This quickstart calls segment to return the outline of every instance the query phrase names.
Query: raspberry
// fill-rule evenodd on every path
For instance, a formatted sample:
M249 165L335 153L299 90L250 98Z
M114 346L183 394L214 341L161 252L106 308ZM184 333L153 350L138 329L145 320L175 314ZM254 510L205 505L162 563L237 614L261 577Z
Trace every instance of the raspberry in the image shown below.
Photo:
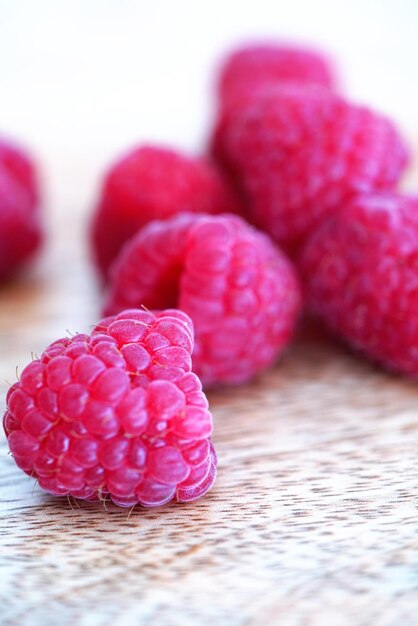
M159 313L131 310L101 321L90 335L80 335L55 341L45 350L40 359L29 364L23 371L19 382L13 385L8 394L4 426L10 449L18 466L39 481L40 487L53 494L91 500L110 498L117 505L129 507L139 503L145 506L159 506L175 498L181 502L195 500L211 488L216 476L216 457L211 443L212 419L199 379L191 370L191 355L193 344L193 328L190 320L183 312L170 310Z
M5 168L16 180L20 182L30 195L35 205L39 200L39 193L38 189L37 176L32 162L24 151L8 142L0 139L0 169Z
M235 183L240 182L246 201L249 218L259 227L265 230L291 254L295 252L318 223L338 210L357 195L363 193L392 191L407 163L407 149L393 124L386 118L365 108L351 104L324 89L293 84L261 92L256 99L237 110L217 132L217 153L222 155L221 159L234 174Z
M216 166L207 160L189 158L169 149L152 146L143 146L133 150L112 166L104 180L101 196L93 218L91 230L91 239L93 252L97 265L105 278L110 265L125 242L137 232L137 230L153 219L165 219L182 211L210 213L234 212L238 210L237 200Z
M418 377L418 292L416 287L418 271L418 198L391 194L376 194L357 198L339 213L320 226L307 243L300 261L301 270L305 282L309 307L331 330L342 338L352 347L388 368Z
M331 89L333 85L333 73L327 58L312 50L272 42L248 44L238 49L228 56L221 70L218 83L218 93L222 109L227 108L235 103L252 96L260 86L272 84L279 84L291 81L320 85Z
M154 221L137 233L124 248L112 269L106 309L106 313L114 313L126 308L144 305L151 308L179 307L193 319L196 336L193 362L195 370L206 386L221 383L241 384L273 362L289 341L296 319L300 302L298 282L291 264L266 236L252 228L236 215L210 216L183 214L166 221Z
M29 260L41 243L42 235L38 203L38 191L35 171L31 162L22 151L7 142L0 140L0 280L5 280L9 278L19 269L21 265Z

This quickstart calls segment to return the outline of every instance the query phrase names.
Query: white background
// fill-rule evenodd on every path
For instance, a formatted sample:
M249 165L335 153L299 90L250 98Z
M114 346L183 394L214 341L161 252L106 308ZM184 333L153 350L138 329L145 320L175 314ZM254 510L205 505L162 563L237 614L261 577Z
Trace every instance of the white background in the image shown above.
M75 209L87 208L92 201L104 166L128 146L145 138L193 150L202 149L208 129L211 107L211 83L215 64L225 49L248 37L279 37L310 42L331 52L340 70L342 88L354 99L369 103L394 116L410 133L414 142L418 133L418 0L253 0L248 2L235 0L0 0L0 133L16 137L31 147L38 156L43 167L48 203L52 208L71 202Z

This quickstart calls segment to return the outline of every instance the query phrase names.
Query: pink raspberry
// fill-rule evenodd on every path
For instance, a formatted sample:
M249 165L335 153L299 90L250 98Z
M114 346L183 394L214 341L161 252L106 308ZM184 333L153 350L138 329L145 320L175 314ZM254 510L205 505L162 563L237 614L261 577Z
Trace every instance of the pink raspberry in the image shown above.
M418 198L391 194L377 194L358 198L318 228L307 243L302 255L300 265L305 284L309 308L333 331L353 347L388 368L418 377L418 292L417 287L418 265Z
M34 166L24 152L7 142L0 140L0 281L6 280L11 277L24 263L28 262L41 243L42 235L42 229L39 208L39 193Z
M312 50L295 46L291 46L278 42L264 43L247 44L239 48L227 57L221 69L218 84L218 92L221 108L226 108L253 95L260 86L296 82L319 85L331 89L334 83L333 72L328 59L321 54Z
M106 176L102 187L100 199L94 214L91 230L91 240L94 257L101 272L105 278L110 265L125 242L137 232L140 228L153 219L166 219L182 211L210 213L237 212L238 208L236 197L217 167L209 161L202 158L190 158L169 149L152 146L142 146L130 152L112 166Z
M307 87L294 85L264 91L255 99L235 111L218 130L216 151L231 172L245 197L249 219L259 227L265 230L290 253L294 253L320 221L336 212L358 194L393 190L407 163L407 149L393 124L386 118L366 108L354 105L320 87Z
M106 313L114 313L129 307L146 306L152 308L177 307L185 311L193 320L196 337L193 361L195 370L205 385L224 383L238 384L246 381L273 362L289 342L296 320L300 304L298 282L291 264L266 236L252 228L236 215L210 216L183 214L166 221L154 221L137 233L126 245L112 269L106 309Z
M100 322L91 335L78 335L56 341L45 350L40 359L32 362L23 371L19 380L8 392L4 426L10 449L17 465L28 474L36 478L43 489L53 494L91 500L110 498L117 505L129 507L139 503L145 506L159 506L175 498L181 502L191 501L201 496L211 488L216 476L216 457L210 441L212 419L199 379L191 370L191 354L193 346L193 328L190 320L183 312L170 310L159 313L131 310Z
M0 169L5 168L16 180L20 182L30 195L35 205L39 200L39 194L37 176L33 163L23 150L13 145L8 141L0 140Z

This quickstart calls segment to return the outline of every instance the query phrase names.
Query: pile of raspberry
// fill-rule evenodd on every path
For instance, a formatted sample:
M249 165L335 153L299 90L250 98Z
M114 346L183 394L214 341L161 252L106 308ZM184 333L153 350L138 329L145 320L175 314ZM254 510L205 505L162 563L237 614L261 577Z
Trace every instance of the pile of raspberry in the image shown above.
M120 506L159 506L174 500L187 503L205 494L215 482L217 461L212 442L212 418L203 388L246 384L281 357L291 341L303 310L320 320L352 348L389 369L418 377L418 197L402 194L398 186L409 160L408 147L394 123L382 114L351 102L339 93L330 59L314 50L269 42L254 42L232 52L220 67L217 85L217 113L204 156L190 156L162 145L136 145L109 167L102 183L90 224L91 251L103 288L103 318L89 335L81 334L55 341L25 369L8 394L4 426L15 463L50 494L92 500L110 500ZM0 145L0 219L13 226L8 202L27 209L14 212L19 244L27 239L28 225L37 233L37 194L30 162ZM3 254L11 268L14 264L10 251Z

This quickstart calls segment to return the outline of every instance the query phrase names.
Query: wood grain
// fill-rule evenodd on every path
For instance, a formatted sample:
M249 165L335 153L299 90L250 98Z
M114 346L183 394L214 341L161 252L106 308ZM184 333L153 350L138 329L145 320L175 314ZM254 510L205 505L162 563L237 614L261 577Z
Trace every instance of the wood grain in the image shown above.
M75 625L86 626L127 625L188 626L216 624L238 626L281 624L288 626L415 626L418 622L418 545L417 522L418 452L417 384L376 371L318 333L308 332L301 336L280 364L246 387L210 394L215 421L215 441L219 457L219 478L213 491L195 504L129 512L108 504L107 509L91 503L72 503L43 494L14 464L2 439L0 473L2 523L0 565L2 624L13 625ZM15 366L24 367L32 351L38 354L47 343L69 330L87 331L98 315L100 297L88 267L82 235L85 229L84 218L65 207L51 216L53 236L39 268L0 292L0 380L15 381ZM1 388L2 402L8 385L4 381Z

